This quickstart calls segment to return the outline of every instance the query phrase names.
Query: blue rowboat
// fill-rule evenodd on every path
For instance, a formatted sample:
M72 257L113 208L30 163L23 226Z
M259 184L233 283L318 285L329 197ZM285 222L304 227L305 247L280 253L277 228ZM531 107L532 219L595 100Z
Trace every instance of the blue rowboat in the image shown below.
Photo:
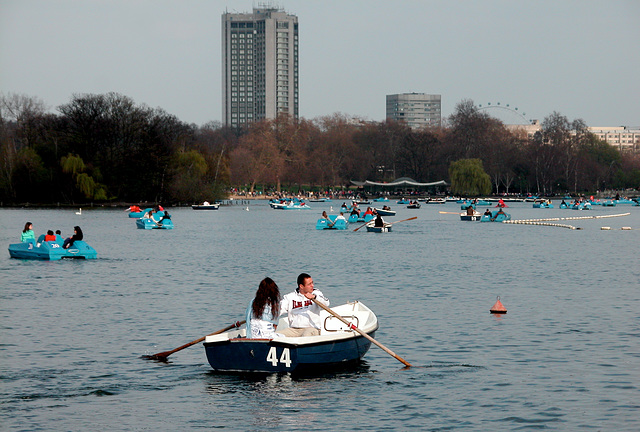
M382 216L394 216L396 215L396 211L388 209L389 210L374 208L374 211L378 214Z
M507 213L499 214L498 215L499 210L495 210L491 211L491 216L483 214L480 221L483 222L502 222L507 220L511 220L511 215Z
M533 208L554 208L554 205L547 202L534 202L533 204Z
M173 229L174 225L171 219L165 219L161 222L156 222L149 218L141 218L136 220L136 225L138 229L143 229L147 230L154 229ZM164 215L164 211L160 211L153 214L153 216L156 221L160 221Z
M389 202L389 199L386 197L379 197L372 200L375 202Z
M398 200L396 203L400 205L410 204L411 201L403 198L403 199Z
M67 249L63 249L63 241L60 237L55 241L43 241L44 237L42 234L37 242L24 242L10 245L8 249L11 257L19 259L50 260L73 259L93 259L97 258L97 253L95 249L90 246L85 242L80 240L74 241L73 245Z
M383 227L378 227L371 225L367 225L366 227L368 232L382 233L391 232L392 230L392 225L389 223L385 223Z
M473 215L468 215L465 213L461 213L460 216L461 221L480 221L482 217L483 216L479 213L475 212L474 213Z
M320 314L322 326L320 336L294 337L277 336L272 339L246 339L246 328L236 329L219 334L207 336L204 343L205 352L209 363L214 371L243 373L247 372L270 373L286 372L295 373L309 371L316 372L320 370L357 364L368 351L372 342L324 310ZM378 324L377 316L361 302L351 302L332 308L336 313L368 335L374 337ZM279 330L288 327L287 317L281 317L277 326Z
M340 219L336 221L338 215L328 215L330 222L323 218L318 219L316 226L316 230L332 229L341 230L347 230L349 222L345 219Z

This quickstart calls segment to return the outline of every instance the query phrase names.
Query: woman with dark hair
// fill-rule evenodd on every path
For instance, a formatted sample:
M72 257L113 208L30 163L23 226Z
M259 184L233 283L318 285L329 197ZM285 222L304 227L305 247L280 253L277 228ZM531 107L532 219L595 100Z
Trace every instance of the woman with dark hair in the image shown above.
M272 279L267 277L260 282L259 286L254 299L249 304L246 311L246 318L247 338L260 339L270 339L274 337L276 330L278 317L280 313L280 295L278 286Z
M26 222L25 226L21 234L21 242L35 242L35 234L33 230L33 224L30 222Z
M63 248L66 249L70 248L74 243L76 241L83 240L83 233L80 227L75 225L74 229L74 233L72 237L65 239L64 243L63 244Z

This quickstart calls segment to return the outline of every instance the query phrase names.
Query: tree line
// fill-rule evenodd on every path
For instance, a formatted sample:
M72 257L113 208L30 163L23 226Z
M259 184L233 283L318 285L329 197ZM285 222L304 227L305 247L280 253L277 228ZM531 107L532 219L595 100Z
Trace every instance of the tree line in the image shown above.
M30 203L53 204L132 202L192 203L226 198L231 187L254 191L334 190L351 187L351 180L391 181L400 177L409 177L419 182L430 182L444 179L451 183L451 193L470 195L492 193L530 193L541 194L593 192L606 189L640 188L640 156L632 153L623 153L589 133L583 120L570 120L555 111L543 120L541 131L531 138L521 131L510 131L502 122L476 109L472 100L462 100L441 127L412 130L404 124L390 121L372 122L337 114L311 119L282 117L255 123L246 128L236 129L212 122L200 126L185 123L161 109L137 104L129 97L115 93L73 95L69 103L59 106L56 114L48 112L43 102L34 97L12 94L0 96L0 201L5 205Z

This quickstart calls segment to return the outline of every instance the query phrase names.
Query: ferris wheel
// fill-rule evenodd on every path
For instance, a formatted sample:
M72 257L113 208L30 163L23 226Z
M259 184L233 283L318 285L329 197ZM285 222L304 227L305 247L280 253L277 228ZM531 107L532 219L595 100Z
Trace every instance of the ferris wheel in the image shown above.
M494 103L489 102L485 105L478 105L475 110L484 112L500 120L505 124L513 124L520 125L531 124L533 121L526 119L526 112L520 112L517 107L511 107L510 104L501 104L500 102Z

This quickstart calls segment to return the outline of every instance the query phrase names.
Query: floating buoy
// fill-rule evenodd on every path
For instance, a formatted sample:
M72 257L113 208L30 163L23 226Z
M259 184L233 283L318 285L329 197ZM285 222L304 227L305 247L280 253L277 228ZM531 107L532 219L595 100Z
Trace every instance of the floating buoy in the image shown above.
M601 226L601 230L609 230L612 228L603 226L602 228Z
M630 230L633 228L629 227L625 227L627 226L620 228L623 230Z
M498 295L496 303L494 304L490 310L490 312L496 314L500 314L507 313L507 310L503 305L500 300L500 298Z

